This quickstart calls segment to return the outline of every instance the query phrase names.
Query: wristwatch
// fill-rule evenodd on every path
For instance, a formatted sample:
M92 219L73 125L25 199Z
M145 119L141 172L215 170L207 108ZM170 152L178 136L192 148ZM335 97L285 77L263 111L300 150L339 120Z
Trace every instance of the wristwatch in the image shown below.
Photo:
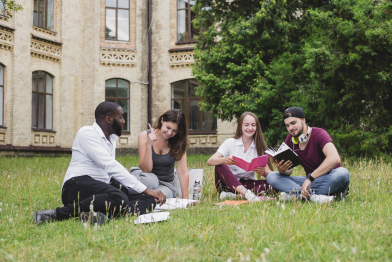
M307 180L308 179L312 182L316 179L312 177L310 172L307 176Z

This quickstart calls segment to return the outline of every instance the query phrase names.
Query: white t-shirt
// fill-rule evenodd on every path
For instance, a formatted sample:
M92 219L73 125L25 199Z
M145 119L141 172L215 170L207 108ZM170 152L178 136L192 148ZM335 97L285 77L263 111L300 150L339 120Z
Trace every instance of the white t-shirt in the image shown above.
M227 157L229 153L231 157L234 156L241 158L249 163L250 161L258 156L254 141L252 143L248 149L246 153L244 153L245 148L241 137L237 139L231 138L224 141L224 143L219 147L217 151L223 155L223 157ZM248 172L234 165L228 166L232 172L238 180L242 179L251 180L257 180L255 176L255 172L253 171Z

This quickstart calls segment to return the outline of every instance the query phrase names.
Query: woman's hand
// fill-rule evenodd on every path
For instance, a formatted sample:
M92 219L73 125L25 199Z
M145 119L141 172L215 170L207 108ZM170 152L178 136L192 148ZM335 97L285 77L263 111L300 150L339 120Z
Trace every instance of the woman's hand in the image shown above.
M146 142L152 146L154 141L157 141L157 137L155 129L152 128L151 125L149 125L151 132L148 136L148 141Z
M266 177L267 175L265 171L266 171L266 168L264 167L256 167L255 170L255 172L261 176Z
M230 156L229 154L226 158L225 156L224 164L229 165L236 165L236 161L231 157Z

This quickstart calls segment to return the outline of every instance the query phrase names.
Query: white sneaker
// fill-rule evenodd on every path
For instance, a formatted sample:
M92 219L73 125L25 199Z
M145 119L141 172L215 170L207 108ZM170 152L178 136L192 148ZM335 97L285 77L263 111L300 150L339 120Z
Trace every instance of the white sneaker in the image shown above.
M220 194L220 198L221 200L229 198L230 199L236 199L238 196L235 194L231 192L227 192L223 191Z
M334 196L320 195L311 195L310 200L316 203L317 204L322 204L326 203L329 204L334 202L335 198Z
M259 197L255 195L252 191L248 190L245 193L245 197L248 201L252 203L256 202L260 202L261 201Z
M281 192L279 196L279 200L282 201L292 201L297 198L296 197L295 195L288 194L284 192Z

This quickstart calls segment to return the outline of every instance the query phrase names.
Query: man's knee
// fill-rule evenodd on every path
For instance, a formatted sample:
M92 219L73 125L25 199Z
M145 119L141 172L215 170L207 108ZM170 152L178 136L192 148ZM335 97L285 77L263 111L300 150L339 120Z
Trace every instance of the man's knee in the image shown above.
M282 175L278 172L273 171L269 173L266 178L268 184L272 186L273 186L280 177Z
M340 167L333 172L332 182L339 183L339 182L345 184L349 184L350 182L350 176L349 172L346 168Z
M112 207L113 205L115 206L120 205L123 207L128 206L129 202L128 197L122 192L118 190L117 191L113 191L107 194L107 196L109 203L111 203Z

